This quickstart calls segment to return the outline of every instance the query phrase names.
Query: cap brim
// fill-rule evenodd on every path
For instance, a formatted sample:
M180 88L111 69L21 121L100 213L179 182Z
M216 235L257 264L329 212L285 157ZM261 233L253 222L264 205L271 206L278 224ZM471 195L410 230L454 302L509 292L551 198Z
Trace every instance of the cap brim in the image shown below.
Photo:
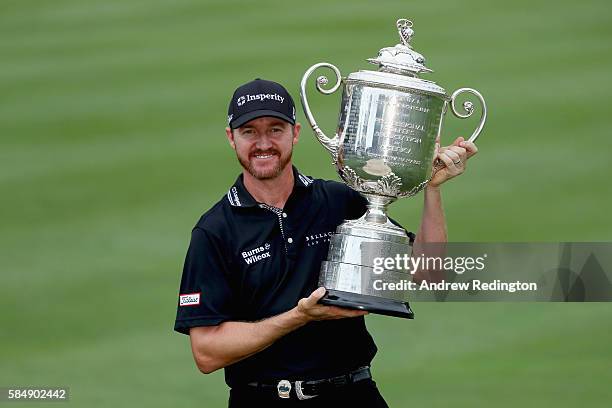
M249 112L237 118L229 124L232 129L240 127L252 120L262 117L274 117L279 118L293 125L295 124L295 121L282 113L270 110L258 110Z

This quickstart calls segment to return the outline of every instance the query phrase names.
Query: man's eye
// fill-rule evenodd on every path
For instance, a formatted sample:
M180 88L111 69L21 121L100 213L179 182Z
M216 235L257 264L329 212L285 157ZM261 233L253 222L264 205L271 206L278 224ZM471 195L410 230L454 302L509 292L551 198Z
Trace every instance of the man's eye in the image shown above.
M249 129L243 130L243 135L249 135L253 134L253 130Z
M282 129L280 128L273 128L272 131L275 132L282 132Z

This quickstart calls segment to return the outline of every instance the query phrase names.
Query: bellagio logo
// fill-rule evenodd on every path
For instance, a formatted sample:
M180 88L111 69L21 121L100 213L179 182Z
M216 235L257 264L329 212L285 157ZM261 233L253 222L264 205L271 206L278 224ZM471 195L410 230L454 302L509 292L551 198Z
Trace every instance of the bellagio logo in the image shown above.
M327 231L329 232L325 232L308 235L306 237L306 243L308 247L318 245L322 243L328 243L333 235L333 231Z

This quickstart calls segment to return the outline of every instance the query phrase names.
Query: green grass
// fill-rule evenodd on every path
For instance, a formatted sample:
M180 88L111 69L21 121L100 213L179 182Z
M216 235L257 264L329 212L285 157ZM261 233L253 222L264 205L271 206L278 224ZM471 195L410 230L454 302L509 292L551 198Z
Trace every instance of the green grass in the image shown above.
M68 385L74 406L223 406L228 396L221 372L205 377L194 368L187 338L171 332L181 268L191 228L198 217L224 194L239 170L223 132L229 95L237 85L259 76L285 83L296 99L301 74L315 62L329 61L345 74L370 67L364 60L396 42L394 19L408 16L415 21L414 47L425 55L434 73L427 76L450 91L463 85L479 89L488 101L490 119L479 142L480 154L470 163L467 174L443 187L451 241L611 241L612 227L609 211L612 202L609 117L612 23L607 1L427 2L338 2L118 1L4 1L0 6L0 326L0 385ZM609 304L510 304L416 303L417 320L410 322L375 316L367 318L380 349L373 368L378 382L391 406L476 407L484 406L593 407L609 405L612 360ZM316 177L335 178L329 158L305 127L294 157L301 170ZM311 104L323 130L335 128L339 99L311 94ZM390 213L410 229L418 228L422 197L395 202ZM445 122L444 140L470 133L476 122L448 117Z

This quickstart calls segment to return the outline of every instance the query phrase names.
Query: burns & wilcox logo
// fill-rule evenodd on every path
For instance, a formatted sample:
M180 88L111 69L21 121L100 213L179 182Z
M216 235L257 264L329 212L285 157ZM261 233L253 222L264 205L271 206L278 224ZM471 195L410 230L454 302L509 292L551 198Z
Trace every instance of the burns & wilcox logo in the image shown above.
M271 245L268 243L264 243L264 245L248 250L242 252L241 254L245 263L249 265L257 262L263 259L271 257L270 251Z

